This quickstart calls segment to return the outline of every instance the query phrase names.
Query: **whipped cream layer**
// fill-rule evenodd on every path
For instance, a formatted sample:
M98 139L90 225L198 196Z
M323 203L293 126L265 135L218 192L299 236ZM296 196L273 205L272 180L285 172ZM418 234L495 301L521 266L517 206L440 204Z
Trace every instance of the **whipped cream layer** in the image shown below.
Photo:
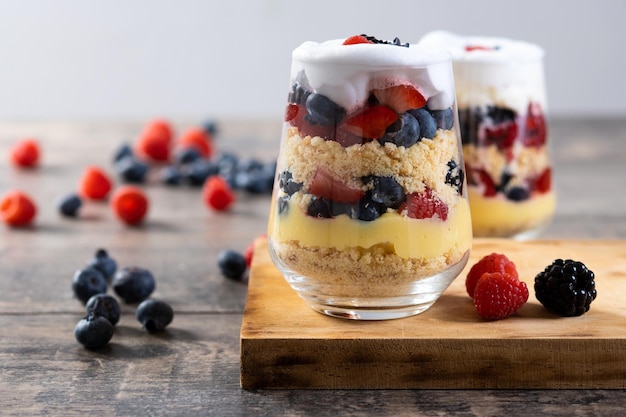
M537 103L546 108L546 98L543 63L544 51L541 47L527 42L497 37L463 36L443 31L437 31L426 34L420 41L420 45L436 47L447 49L452 56L458 104L458 108L489 105L497 105L515 110L520 114L525 114L529 102Z
M372 89L378 89L403 84L411 84L417 87L428 101L428 107L432 110L443 110L451 106L455 100L454 82L450 54L443 48L412 44L408 47L384 44L365 44L343 45L344 38L320 43L309 41L304 43L294 50L291 77L318 93L324 95L349 111L363 105L367 100Z

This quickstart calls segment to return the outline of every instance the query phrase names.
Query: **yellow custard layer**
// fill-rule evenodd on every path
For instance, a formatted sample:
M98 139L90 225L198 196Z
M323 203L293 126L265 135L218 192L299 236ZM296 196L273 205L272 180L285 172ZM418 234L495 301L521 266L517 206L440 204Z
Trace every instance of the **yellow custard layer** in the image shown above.
M484 236L503 237L515 235L522 232L540 227L547 223L552 217L556 208L556 197L554 192L536 195L527 200L519 202L512 201L499 197L485 197L478 191L470 186L468 190L474 236Z
M321 219L308 216L295 205L291 205L286 213L277 214L274 199L271 207L268 235L276 242L298 242L299 246L326 248L334 248L340 250L357 247L366 249L379 245L385 245L389 251L402 258L428 259L438 257L451 252L459 251L463 252L470 248L472 239L470 209L466 199L459 198L457 205L450 210L446 221L436 219L411 219L394 212L385 213L376 220L368 222L351 219L346 215L341 215L331 219Z

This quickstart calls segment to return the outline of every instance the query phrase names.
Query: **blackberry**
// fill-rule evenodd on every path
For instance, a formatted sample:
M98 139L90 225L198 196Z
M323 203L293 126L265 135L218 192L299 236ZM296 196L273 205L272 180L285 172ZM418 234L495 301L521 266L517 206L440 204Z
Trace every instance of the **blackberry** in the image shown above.
M589 310L591 302L596 298L595 279L594 273L579 261L557 259L535 277L534 289L536 297L544 307L562 316L580 316Z
M465 176L464 170L459 165L455 160L450 159L447 164L448 168L445 179L445 183L456 189L459 195L462 195L463 191L463 187Z

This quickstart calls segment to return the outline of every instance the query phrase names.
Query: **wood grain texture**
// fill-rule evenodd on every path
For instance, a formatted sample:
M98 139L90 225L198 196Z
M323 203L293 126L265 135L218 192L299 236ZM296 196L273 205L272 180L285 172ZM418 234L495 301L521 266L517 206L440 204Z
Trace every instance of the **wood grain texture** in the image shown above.
M244 249L251 240L265 231L269 198L241 194L232 213L209 212L198 199L198 190L165 188L153 182L145 186L153 204L145 227L127 228L113 220L106 204L88 203L80 219L70 220L59 217L54 204L59 197L75 189L78 177L87 164L96 164L112 171L111 156L121 142L132 140L142 127L142 122L110 122L4 121L0 123L0 194L11 188L22 188L34 197L40 210L35 228L23 230L0 228L0 416L144 415L289 416L319 416L513 415L622 416L626 390L489 390L241 390L240 385L240 332L247 291L246 284L223 279L214 261L222 248ZM554 239L626 239L626 193L614 192L623 188L620 174L626 161L626 120L564 119L551 123L555 164L555 180L559 201L557 215L543 237ZM133 264L152 268L158 283L155 295L172 303L177 316L165 335L151 336L140 330L133 317L134 305L123 305L123 318L108 349L101 351L86 351L74 340L73 327L83 314L81 304L71 296L70 277L98 247L107 247L123 266ZM216 143L218 150L235 152L243 158L257 157L266 161L277 155L281 121L223 120ZM19 171L10 166L5 156L13 141L28 135L40 138L45 162L38 170ZM193 123L176 121L175 128L180 132Z
M470 260L466 268L430 310L418 315L404 319L370 322L358 322L327 317L311 310L288 285L270 261L266 246L260 244L250 278L248 297L241 330L242 360L241 384L245 388L331 388L335 389L392 388L512 388L626 388L626 308L621 295L626 292L626 244L622 241L547 241L519 242L497 239L475 239ZM483 256L493 252L504 253L516 263L521 279L527 283L531 294L529 301L517 314L505 320L486 321L479 318L465 289L464 278L470 266ZM571 258L583 261L596 275L598 295L589 312L580 317L562 318L548 312L534 297L533 282L535 275L557 258Z

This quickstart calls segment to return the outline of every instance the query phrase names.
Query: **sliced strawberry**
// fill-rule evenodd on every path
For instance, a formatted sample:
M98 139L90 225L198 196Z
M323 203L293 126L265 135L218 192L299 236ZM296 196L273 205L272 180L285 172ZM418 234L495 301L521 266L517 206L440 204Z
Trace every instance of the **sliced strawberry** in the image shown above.
M292 126L297 127L300 132L301 136L321 137L327 140L331 140L334 139L335 125L319 125L310 123L306 117L307 111L304 105L295 104L291 104L290 109L288 108L288 114L292 114L294 116L289 120L287 120Z
M374 42L372 42L362 35L353 35L355 36L348 37L343 43L343 45L350 45L368 43L370 44Z
M361 190L350 186L333 177L329 171L323 167L318 167L314 175L309 188L310 193L322 198L326 198L335 202L341 203L352 204L357 203L365 193Z
M426 103L426 99L413 85L403 84L381 89L377 89L371 90L380 104L385 105L391 108L399 114L402 114L408 110L422 108Z
M497 49L497 48L479 45L466 45L465 47L465 51L469 52L481 50L484 51L492 51Z
M362 137L344 129L337 129L334 140L339 143L343 147L348 147L354 145L359 145L365 142L369 141L369 139L365 139Z
M348 117L342 127L344 130L364 138L373 139L380 139L385 133L386 129L398 119L396 112L387 106L377 105L365 108L355 114Z
M530 103L528 109L524 133L522 138L522 142L525 146L530 147L532 146L539 147L545 144L546 140L547 132L546 122L543 113L539 104L535 103Z
M510 122L501 124L493 128L485 128L485 145L488 146L495 143L499 149L504 150L508 149L512 147L518 135L518 125L514 122Z
M540 193L545 193L551 190L551 168L548 167L537 177L530 180L530 184L529 187L531 191L536 191Z
M299 111L300 110L298 105L293 103L289 103L286 108L285 115L285 120L286 122L290 122L292 120L298 115Z
M497 193L497 188L495 183L491 177L486 171L481 169L475 171L479 178L479 183L483 183L484 187L483 195L487 197L495 196Z
M425 219L437 216L443 221L447 220L448 208L444 202L440 200L438 196L434 195L431 189L426 188L425 191L418 193L412 193L407 195L406 203L403 203L398 210L402 213L405 209L408 217L416 219Z

